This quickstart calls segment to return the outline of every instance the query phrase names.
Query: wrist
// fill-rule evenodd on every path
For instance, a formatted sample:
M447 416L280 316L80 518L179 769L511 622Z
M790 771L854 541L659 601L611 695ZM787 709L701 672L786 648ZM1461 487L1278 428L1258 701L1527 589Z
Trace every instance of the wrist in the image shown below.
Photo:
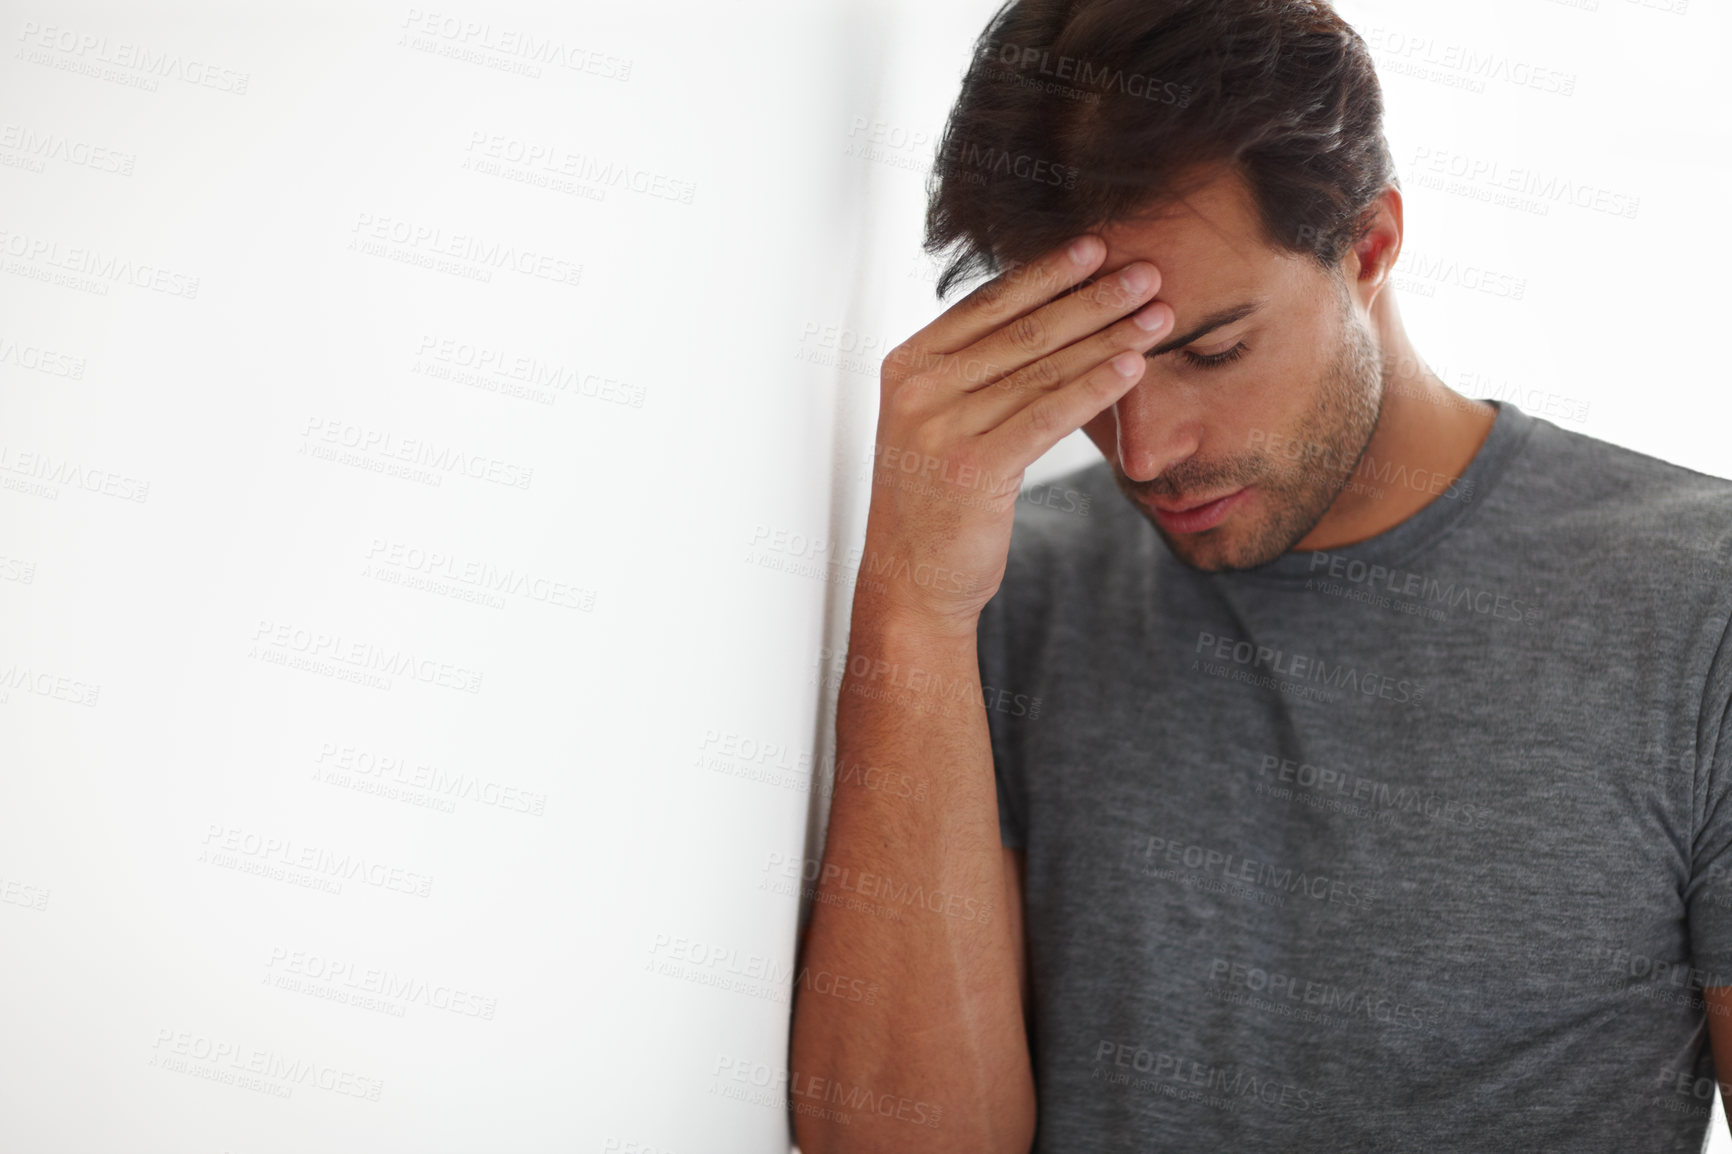
M887 596L856 594L851 625L851 637L863 641L869 638L877 645L883 645L944 648L966 644L971 649L977 642L979 610L947 615L926 607L899 602Z

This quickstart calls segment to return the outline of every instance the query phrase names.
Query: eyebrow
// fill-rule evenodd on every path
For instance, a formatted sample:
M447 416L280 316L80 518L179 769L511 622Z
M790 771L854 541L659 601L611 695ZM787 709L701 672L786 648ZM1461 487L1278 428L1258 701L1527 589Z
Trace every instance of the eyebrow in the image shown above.
M1218 311L1204 318L1201 324L1189 332L1161 343L1145 353L1145 357L1157 357L1183 347L1215 330L1245 318L1268 302L1268 297L1258 297Z

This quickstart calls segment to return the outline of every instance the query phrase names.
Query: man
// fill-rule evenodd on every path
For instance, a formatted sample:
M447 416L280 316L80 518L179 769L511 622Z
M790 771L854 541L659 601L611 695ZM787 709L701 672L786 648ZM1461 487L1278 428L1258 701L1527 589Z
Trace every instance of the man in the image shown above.
M1718 1065L1732 1068L1732 484L1446 389L1410 346L1389 281L1403 238L1402 201L1382 135L1380 93L1363 43L1324 3L1299 0L1024 0L1004 8L985 32L942 144L928 221L933 251L956 250L940 291L971 270L1001 273L904 344L884 364L875 483L837 722L840 773L802 966L874 983L872 1004L797 991L792 1066L812 1084L841 1089L794 1121L803 1152L1701 1150ZM1104 459L1017 497L1024 468L1079 426ZM922 791L873 788L863 766L919 780Z

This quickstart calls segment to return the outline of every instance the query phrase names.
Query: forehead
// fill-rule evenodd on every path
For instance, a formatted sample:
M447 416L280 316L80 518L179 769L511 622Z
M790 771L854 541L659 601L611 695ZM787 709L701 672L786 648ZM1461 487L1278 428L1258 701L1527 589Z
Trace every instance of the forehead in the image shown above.
M1154 207L1150 218L1117 222L1096 231L1107 244L1107 256L1097 276L1104 276L1136 260L1150 261L1161 271L1160 298L1208 307L1232 296L1273 289L1273 283L1294 274L1297 255L1272 249L1267 243L1250 189L1236 171L1228 170L1209 176L1194 176L1189 190Z

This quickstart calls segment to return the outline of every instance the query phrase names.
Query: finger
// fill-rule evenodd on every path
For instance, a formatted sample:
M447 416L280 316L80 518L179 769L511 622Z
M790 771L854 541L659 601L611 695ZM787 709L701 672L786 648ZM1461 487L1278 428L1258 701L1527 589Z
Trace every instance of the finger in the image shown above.
M975 289L904 343L924 353L950 353L965 348L1006 324L1052 299L1055 295L1082 283L1105 260L1106 246L1100 238L1087 233L1066 246L1053 249L1030 262L1000 274Z
M1137 313L1041 359L958 400L964 429L975 435L997 427L1017 411L1041 397L1059 389L1122 352L1133 352L1141 356L1171 332L1176 318L1170 303L1155 300L1142 308Z
M1160 271L1149 261L1135 261L1108 277L1104 277L1016 319L949 358L945 368L951 376L961 375L971 390L1004 379L1101 330L1132 310L1153 300L1161 284Z
M1009 476L1026 469L1044 453L1124 396L1146 373L1148 362L1141 354L1126 351L1119 354L1057 390L1041 394L1008 417L1001 425L980 437L988 466L996 475Z

